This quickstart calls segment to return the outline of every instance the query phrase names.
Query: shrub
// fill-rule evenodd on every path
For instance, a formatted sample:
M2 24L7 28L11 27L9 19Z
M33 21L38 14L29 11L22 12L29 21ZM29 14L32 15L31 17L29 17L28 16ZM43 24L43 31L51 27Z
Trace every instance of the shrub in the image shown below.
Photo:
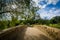
M8 25L8 21L0 21L0 29L5 29L9 27L6 25Z

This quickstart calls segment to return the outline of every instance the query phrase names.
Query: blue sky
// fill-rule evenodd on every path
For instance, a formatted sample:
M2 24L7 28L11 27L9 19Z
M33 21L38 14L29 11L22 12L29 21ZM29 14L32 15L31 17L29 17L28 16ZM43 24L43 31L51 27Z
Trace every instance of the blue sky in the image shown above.
M40 14L41 18L45 19L43 18L51 19L51 18L56 16L60 16L60 0L33 0L35 3L36 8L38 6L40 9L36 12Z

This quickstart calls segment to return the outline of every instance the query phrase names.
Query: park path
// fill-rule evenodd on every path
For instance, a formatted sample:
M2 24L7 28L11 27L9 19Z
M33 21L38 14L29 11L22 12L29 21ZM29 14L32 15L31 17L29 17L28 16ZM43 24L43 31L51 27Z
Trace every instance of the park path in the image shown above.
M36 28L32 27L27 27L27 29L25 33L24 39L27 40L53 40L43 32Z
M0 34L0 40L60 40L60 29L49 27L48 27L44 25L33 25L33 27L24 26L20 27L17 27L11 28L5 31Z

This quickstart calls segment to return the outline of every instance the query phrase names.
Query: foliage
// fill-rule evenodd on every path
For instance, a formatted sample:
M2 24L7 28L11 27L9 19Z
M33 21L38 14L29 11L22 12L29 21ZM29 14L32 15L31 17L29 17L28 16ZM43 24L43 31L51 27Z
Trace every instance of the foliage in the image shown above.
M53 27L60 28L60 16L55 16L57 17L53 17L50 21L50 22L49 26Z
M52 24L60 23L60 16L55 16L57 17L54 17L50 20Z
M59 28L60 30L60 24L49 24L50 28L51 27Z
M0 29L5 29L9 27L6 25L8 25L8 21L0 21Z

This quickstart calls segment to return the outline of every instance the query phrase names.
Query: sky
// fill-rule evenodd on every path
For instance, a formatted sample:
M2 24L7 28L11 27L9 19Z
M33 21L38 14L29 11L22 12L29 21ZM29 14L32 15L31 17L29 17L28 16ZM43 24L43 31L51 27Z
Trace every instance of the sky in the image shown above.
M56 16L60 16L60 0L33 0L35 3L34 7L35 5L37 8L37 5L40 9L36 12L40 14L41 18L46 19L44 18L49 19L50 19Z
M40 14L41 18L43 18L43 19L50 19L56 16L60 16L60 0L31 0L35 2L34 5L33 5L34 7L39 7L40 9L37 11L38 14ZM18 7L14 4L11 7L12 7L12 9L14 9ZM7 2L8 2L9 0ZM11 1L11 0L10 0ZM14 0L13 1L14 1Z

